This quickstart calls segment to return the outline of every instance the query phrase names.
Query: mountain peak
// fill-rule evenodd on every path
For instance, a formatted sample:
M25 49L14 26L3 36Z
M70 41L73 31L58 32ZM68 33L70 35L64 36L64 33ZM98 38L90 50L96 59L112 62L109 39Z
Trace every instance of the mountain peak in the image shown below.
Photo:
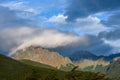
M78 51L69 56L71 60L76 61L86 59L92 59L93 60L97 58L97 56L92 53L88 51Z
M38 62L49 65L56 67L60 67L62 64L64 66L69 63L72 63L70 59L66 57L61 56L59 53L55 52L51 52L46 49L36 46L31 46L23 50L20 50L16 51L15 55L13 55L13 58L18 59L26 59Z

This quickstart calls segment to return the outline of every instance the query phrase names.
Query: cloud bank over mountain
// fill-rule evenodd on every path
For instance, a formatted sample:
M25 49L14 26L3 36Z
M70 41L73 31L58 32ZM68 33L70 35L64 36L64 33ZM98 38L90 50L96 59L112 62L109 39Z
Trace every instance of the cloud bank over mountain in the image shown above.
M79 43L83 44L87 42L87 38L78 36L78 35L70 33L62 32L55 29L40 28L26 27L20 27L18 28L6 28L1 31L0 34L1 37L0 38L1 41L0 41L3 46L0 47L0 48L7 49L14 51L19 49L23 49L32 45L34 45L46 48L53 48L61 46L65 46L71 44L75 44L79 42ZM2 44L3 43L5 44Z
M50 1L46 0L42 1L43 0L36 1L32 0L28 1L18 0L14 0L8 1L10 0L3 0L5 1L0 1L0 14L1 12L0 19L0 50L9 52L22 48L32 45L36 45L47 48L51 48L61 52L63 54L67 55L71 52L73 52L77 50L86 50L94 53L100 55L104 54L105 55L118 52L120 51L119 49L120 47L117 43L119 43L120 41L120 36L119 38L120 31L120 27L119 29L120 23L119 17L120 18L119 12L120 13L119 8L120 10L120 1L118 0L106 0L102 1L100 0L94 0L90 1L86 0L64 0Z

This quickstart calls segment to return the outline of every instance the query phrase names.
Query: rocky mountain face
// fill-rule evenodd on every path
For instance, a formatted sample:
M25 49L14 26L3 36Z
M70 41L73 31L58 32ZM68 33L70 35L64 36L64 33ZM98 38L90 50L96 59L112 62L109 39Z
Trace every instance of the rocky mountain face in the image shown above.
M59 53L50 51L49 50L34 46L30 46L32 47L28 47L28 48L16 51L15 55L11 56L14 58L19 60L24 59L30 60L38 62L49 65L51 65L51 66L60 68L62 66L66 66L68 64L73 64L77 66L79 66L79 68L83 69L87 67L92 66L94 69L97 65L101 65L104 66L109 65L111 61L118 57L120 57L120 54L114 54L107 56L97 56L94 54L90 52L86 51L78 51L67 57L69 57L69 58L61 56Z
M30 47L29 47L25 49L16 51L16 52L12 57L19 60L24 59L30 60L38 62L45 64L50 65L54 67L58 67L58 69L61 65L64 66L67 64L72 63L70 59L66 57L61 56L59 53L55 52L51 52L45 49L38 47L32 46Z
M79 68L83 69L87 67L92 66L93 68L93 69L98 65L106 66L110 64L110 62L109 61L105 61L104 59L93 60L85 59L83 60L82 60L74 62L75 65L79 66Z
M120 58L117 59L112 62L111 63L111 64L107 66L106 70L106 74L109 74L107 75L115 80L120 80ZM105 68L104 66L103 68Z

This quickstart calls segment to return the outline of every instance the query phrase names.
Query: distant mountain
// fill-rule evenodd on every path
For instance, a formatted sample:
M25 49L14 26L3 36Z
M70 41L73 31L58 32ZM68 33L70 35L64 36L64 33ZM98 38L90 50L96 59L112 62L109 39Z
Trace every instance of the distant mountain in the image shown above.
M94 60L97 59L97 56L90 52L86 51L78 51L74 53L69 56L69 58L73 61L78 61L86 59Z
M79 61L87 59L88 60L97 60L102 59L106 61L111 61L115 58L120 57L120 53L112 54L111 54L107 56L103 56L105 55L98 56L88 51L77 51L73 53L74 54L69 55L69 58L73 61Z
M56 67L60 67L61 65L65 66L67 64L72 63L70 59L66 57L61 56L59 53L55 52L51 52L46 49L45 49L38 47L33 46L29 47L23 50L20 50L16 51L15 55L11 56L15 59L16 59L20 60L25 59L34 61L49 65Z
M110 64L110 62L114 60L115 59L120 57L120 53L114 54L112 54L108 56L95 56L97 55L90 53L92 52L84 51L78 51L76 52L69 56L69 57L73 62L73 64L79 66L80 69L86 69L86 70L90 69L90 71L95 69L95 67L99 65L106 66Z
M120 53L115 53L117 54L112 54L108 56L100 56L96 57L99 59L102 58L107 61L111 61L116 58L119 57L120 57Z
M97 58L99 57L94 54L90 52L86 51L78 51L76 52L69 56L69 57L73 62L73 64L79 66L80 69L83 69L89 66L97 67L95 66L98 65L102 65L100 64L104 65L108 65L110 63L107 61L102 60L104 59L99 59Z

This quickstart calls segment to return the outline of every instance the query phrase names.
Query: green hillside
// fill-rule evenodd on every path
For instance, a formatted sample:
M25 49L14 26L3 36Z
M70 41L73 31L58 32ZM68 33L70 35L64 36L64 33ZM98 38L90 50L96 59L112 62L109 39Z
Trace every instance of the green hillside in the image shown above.
M12 59L3 55L0 55L0 80L38 80L40 79L45 80L45 77L49 74L51 74L51 72L55 72L54 71L60 74L61 75L57 77L60 77L64 75L65 74L61 71L57 70L54 68L50 66L42 64L40 64L36 62L26 60L18 61Z
M27 60L23 59L25 60L20 60L20 62L24 63L24 64L37 67L44 68L53 69L57 69L53 67L45 64L41 64L41 63L29 60Z
M30 74L31 76L30 72L31 74L31 70L28 68L29 67L17 61L5 56L1 55L0 56L0 80L17 80L15 79L20 80L25 80L25 78L29 76Z
M111 80L107 78L104 75L97 73L88 72L76 71L76 67L74 68L70 71L66 72L58 70L50 66L42 64L40 64L36 62L26 60L18 61L12 59L8 57L1 55L0 56L0 80Z

